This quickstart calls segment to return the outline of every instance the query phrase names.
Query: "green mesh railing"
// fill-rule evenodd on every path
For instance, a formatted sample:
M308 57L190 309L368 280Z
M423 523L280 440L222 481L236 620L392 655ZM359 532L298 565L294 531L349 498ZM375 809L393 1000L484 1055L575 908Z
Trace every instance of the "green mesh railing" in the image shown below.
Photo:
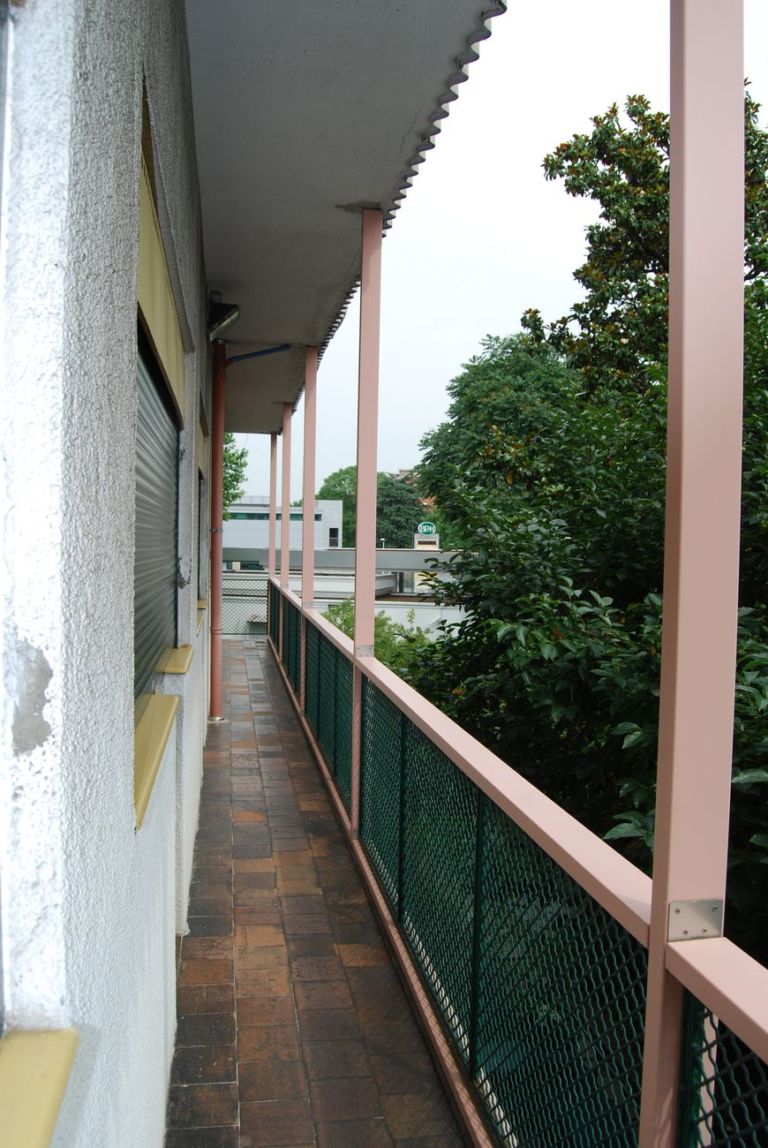
M278 587L271 582L269 585L269 616L268 623L270 636L276 648L279 642L280 610L280 592Z
M298 608L285 597L283 603L283 649L282 656L284 665L295 694L298 696L300 689L301 635L301 614Z
M351 807L352 711L352 684L353 672L351 663L344 654L308 621L307 627L306 681L305 714L331 772L345 807L349 811Z
M765 1147L768 1143L768 1066L691 994L685 993L678 1144L683 1148L703 1146Z
M481 1096L500 1143L518 1148L559 1148L564 1145L629 1147L637 1143L647 967L646 950L472 783L405 715L365 678L361 756L361 840L443 1022Z

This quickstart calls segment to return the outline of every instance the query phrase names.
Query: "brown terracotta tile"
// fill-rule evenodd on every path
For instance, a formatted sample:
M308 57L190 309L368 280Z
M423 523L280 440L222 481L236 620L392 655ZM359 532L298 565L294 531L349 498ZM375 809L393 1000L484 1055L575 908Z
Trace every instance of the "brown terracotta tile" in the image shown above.
M319 892L311 895L293 894L281 894L279 898L283 914L287 916L292 916L308 914L314 914L318 915L325 914L326 905L323 895Z
M168 1129L163 1148L239 1148L239 1137L237 1127L220 1127L189 1129Z
M242 1063L255 1060L281 1060L288 1061L299 1060L301 1056L297 1028L293 1025L275 1025L255 1027L239 1027L238 1032L238 1061Z
M395 1140L411 1137L436 1136L455 1134L456 1126L446 1100L441 1095L423 1094L382 1095L381 1102L390 1132Z
M235 1125L237 1121L237 1085L230 1083L224 1084L176 1085L170 1087L167 1119L169 1127L197 1128L210 1126Z
M297 1013L303 1041L320 1040L359 1039L361 1034L358 1019L353 1009L319 1009Z
M288 961L287 948L279 946L250 949L246 948L235 951L235 967L236 973L245 969L269 969L287 967Z
M223 937L197 937L189 935L182 938L182 955L184 960L217 958L232 959L233 943L231 936Z
M233 983L234 975L234 964L232 959L226 960L214 958L210 959L198 959L188 960L182 959L179 978L179 985L184 986L190 985L223 984Z
M309 956L332 956L337 954L337 947L333 937L329 935L316 934L299 937L290 937L286 938L287 951L290 958Z
M339 944L338 949L341 960L344 966L349 967L378 966L385 966L391 963L386 949L383 945L351 944Z
M304 982L295 982L294 991L297 1009L306 1011L316 1009L323 1010L348 1008L352 1006L352 1000L346 983L343 979L334 981Z
M310 1082L310 1094L313 1112L318 1122L324 1122L367 1119L383 1115L377 1091L372 1077L356 1077L343 1079L314 1080Z
M218 1014L205 1014L192 1014L180 1016L178 1020L176 1040L177 1046L186 1045L212 1045L231 1044L235 1039L235 1019L232 1013Z
M387 1130L385 1121L381 1118L374 1118L369 1120L321 1123L317 1126L319 1148L391 1148L393 1142Z
M238 966L235 982L236 994L237 998L260 996L267 997L290 996L291 986L287 966L267 969L255 969Z
M240 1104L240 1148L281 1148L314 1143L314 1124L308 1101L302 1100Z
M191 915L187 917L188 928L193 937L227 937L232 931L232 918L230 914L218 917L196 916Z
M339 1040L305 1041L303 1048L308 1077L313 1080L360 1077L371 1077L371 1068L365 1047L361 1041Z
M342 980L344 976L343 966L338 956L334 955L326 956L309 956L297 957L291 960L290 966L291 976L294 981L304 981L308 982L319 981Z
M426 1051L397 1052L386 1054L373 1054L370 1058L371 1068L381 1094L430 1093L439 1093L441 1089L434 1064Z
M177 1010L179 1015L197 1013L201 1014L210 1013L225 1013L234 1011L234 987L230 985L180 986L177 991Z
M193 1046L189 1047L180 1046L176 1051L173 1062L171 1080L172 1084L196 1084L206 1082L229 1082L237 1080L236 1051L234 1045Z
M284 919L284 930L286 937L312 935L330 935L332 931L330 919L327 914L320 915L314 914L306 914Z
M237 1018L239 1026L253 1026L296 1025L296 1016L292 997L256 997L246 996L237 1000Z
M301 1099L307 1100L308 1086L303 1064L299 1061L284 1061L270 1060L244 1063L240 1066L239 1081L239 1094L241 1102L266 1101L270 1102Z
M274 863L271 857L262 859L250 859L234 860L233 865L235 876L239 874L260 873L274 873Z
M283 930L277 926L265 926L246 924L236 929L236 942L238 949L243 950L250 949L279 947L285 944Z

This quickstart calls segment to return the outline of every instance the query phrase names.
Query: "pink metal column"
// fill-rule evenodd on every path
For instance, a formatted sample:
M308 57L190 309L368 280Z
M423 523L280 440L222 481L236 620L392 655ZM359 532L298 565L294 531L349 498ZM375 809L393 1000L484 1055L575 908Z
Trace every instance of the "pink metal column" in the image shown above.
M210 672L210 720L221 721L223 716L222 689L222 642L223 484L226 360L226 343L216 340L213 346L213 383L211 443L210 601L211 621Z
M290 546L290 488L291 466L291 435L292 407L290 403L283 403L282 468L281 542L280 586L286 590L289 586Z
M382 211L365 210L362 214L362 241L357 445L357 506L355 556L355 626L354 633L355 655L360 656L373 655L374 635L376 561L377 443L380 328Z
M302 585L302 604L306 609L312 606L314 591L314 573L315 557L314 534L315 481L317 348L309 346L306 350L305 367L303 477Z
M743 40L741 0L671 0L671 127L670 318L667 506L657 811L640 1144L644 1147L673 1144L680 1041L681 988L665 969L670 902L721 901L725 894L731 770L738 583L743 342Z
M359 354L357 453L357 492L355 555L355 603L354 652L356 657L372 656L374 651L376 554L377 454L381 284L381 256L383 216L381 211L365 210L362 214L361 288ZM353 671L352 702L351 831L356 834L359 827L361 742L362 730L362 673L356 664Z
M314 596L315 542L314 535L316 436L316 391L318 356L316 347L307 347L305 357L304 424L303 481L302 573L301 592L302 604L305 609L312 607ZM300 679L300 704L303 711L306 703L306 666L307 620L303 615L301 620Z
M268 573L270 577L274 577L276 572L276 510L277 488L277 433L272 433L270 437L270 475L269 498L268 564Z

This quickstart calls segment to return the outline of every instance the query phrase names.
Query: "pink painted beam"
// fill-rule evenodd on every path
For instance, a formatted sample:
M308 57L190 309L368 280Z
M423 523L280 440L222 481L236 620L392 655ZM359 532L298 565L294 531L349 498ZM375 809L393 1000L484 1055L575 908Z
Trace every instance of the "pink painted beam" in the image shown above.
M744 189L742 0L673 0L671 7L671 158L669 399L667 495L658 785L641 1134L642 1147L673 1144L680 1037L680 986L666 969L669 902L724 899L728 843L738 587L743 341L743 205ZM706 939L684 942L695 946L713 943Z
M290 489L291 467L291 439L292 407L290 403L283 403L282 461L282 488L281 533L280 584L282 588L287 589L289 585L290 549Z
M210 653L210 720L219 721L223 718L222 672L223 517L223 475L226 363L226 347L224 342L215 340L213 348L213 383L211 441L211 498L210 553L211 636Z
M273 578L276 573L276 512L277 490L277 433L272 433L270 437L270 475L269 498L268 564L268 575Z
M357 508L355 550L355 653L359 656L373 655L374 632L376 565L375 558L376 536L376 492L381 282L381 254L383 215L381 211L365 210L362 214L361 294L360 315L357 447Z
M302 541L302 575L301 598L304 605L311 608L314 594L314 574L315 556L314 533L315 480L316 432L316 391L318 358L316 347L307 347L305 360L304 425L303 472L303 518Z

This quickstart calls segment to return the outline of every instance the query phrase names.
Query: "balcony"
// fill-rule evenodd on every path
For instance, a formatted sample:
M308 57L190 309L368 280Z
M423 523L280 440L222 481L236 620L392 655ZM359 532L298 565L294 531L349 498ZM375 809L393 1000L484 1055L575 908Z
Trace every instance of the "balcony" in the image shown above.
M725 939L667 943L666 965L681 993L682 1009L654 1052L647 956L652 886L650 880L515 774L372 658L354 658L350 641L273 580L269 591L269 639L225 643L228 721L213 730L209 742L189 934L181 944L179 1022L167 1148L213 1145L379 1144L634 1145L638 1140L647 1059L675 1047L681 1056L678 1145L763 1144L768 1136L768 972ZM388 958L390 952L453 1105L454 1120ZM372 919L359 878L378 921Z

